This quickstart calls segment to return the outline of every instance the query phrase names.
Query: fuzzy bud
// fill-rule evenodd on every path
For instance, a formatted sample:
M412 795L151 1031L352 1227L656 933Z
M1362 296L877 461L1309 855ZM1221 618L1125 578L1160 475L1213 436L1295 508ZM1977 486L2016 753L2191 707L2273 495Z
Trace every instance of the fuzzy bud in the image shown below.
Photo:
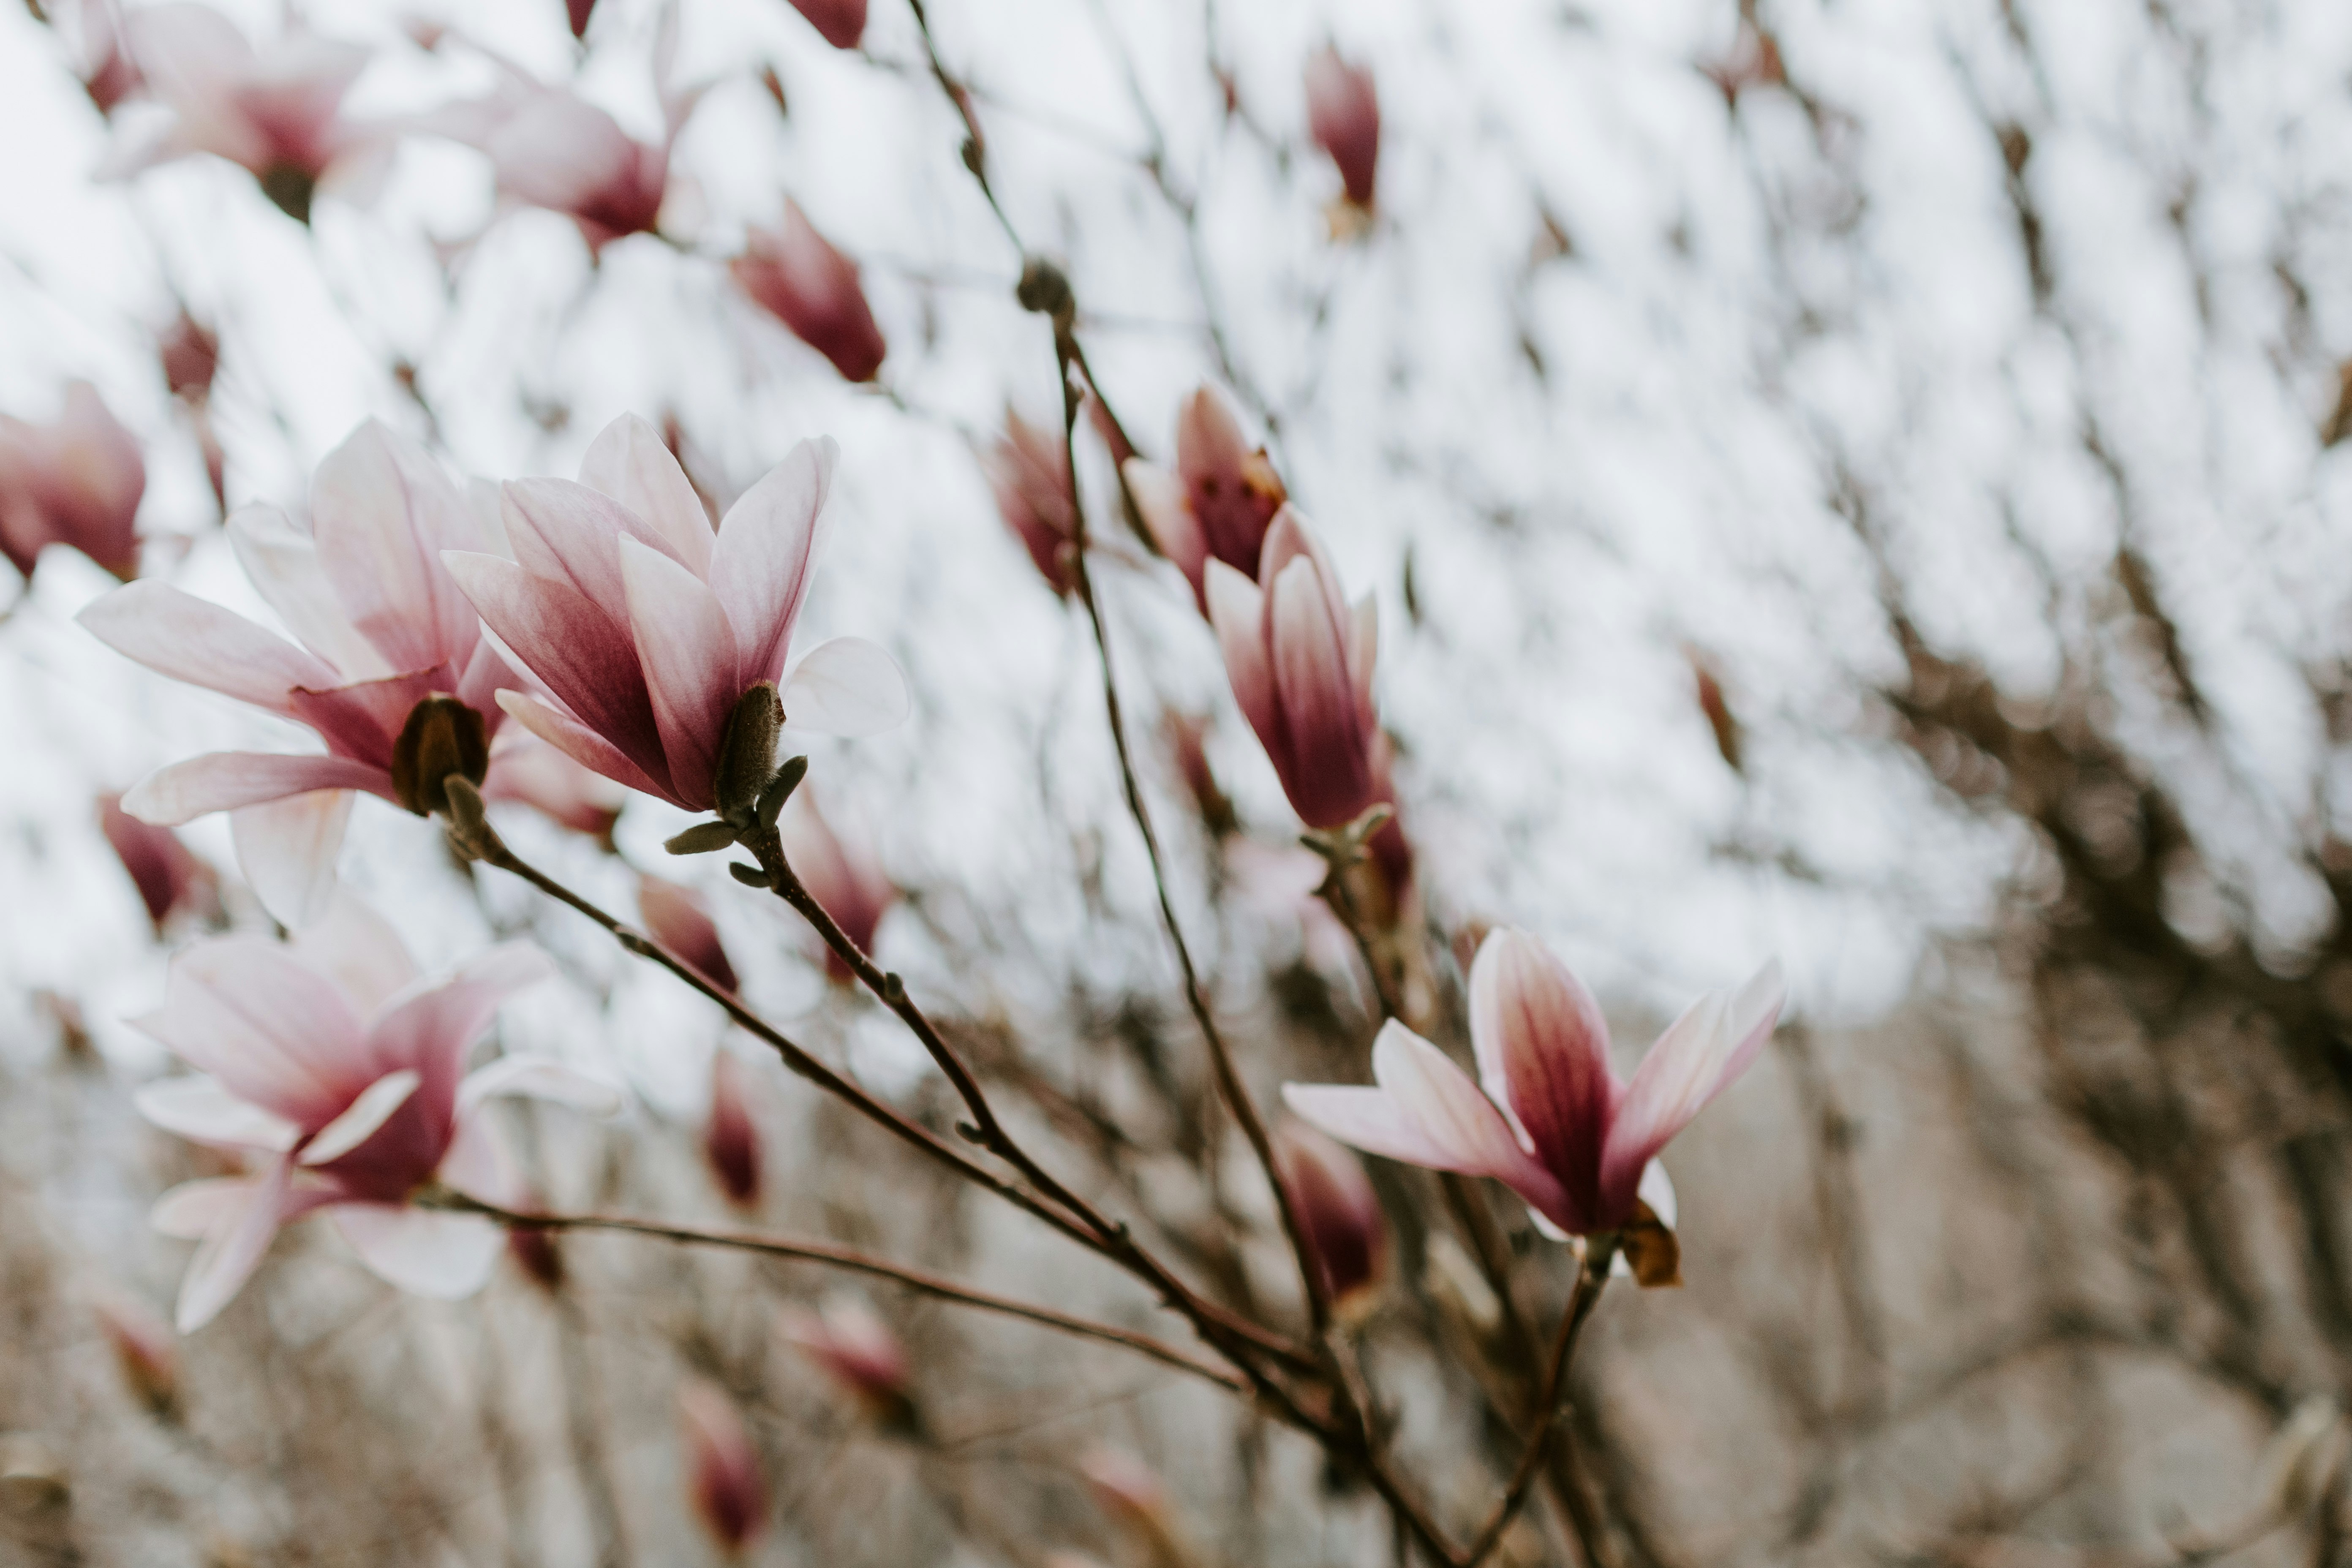
M1328 46L1310 58L1304 71L1310 134L1339 170L1347 201L1356 208L1368 210L1373 205L1381 128L1377 96L1370 70L1345 61Z
M715 807L720 819L739 828L751 826L755 820L759 798L774 774L777 741L785 716L773 681L761 681L745 691L737 702L725 731L714 779Z
M678 1401L690 1500L697 1516L721 1553L730 1561L740 1560L765 1528L768 1504L757 1454L739 1412L724 1394L706 1384L692 1384L681 1391Z
M809 1358L842 1392L853 1398L874 1422L888 1430L910 1434L921 1431L920 1415L910 1390L910 1361L901 1342L870 1309L847 1297L829 1300L818 1313L793 1307L782 1314L782 1335Z
M449 781L456 776L478 788L488 773L488 757L486 723L481 714L455 697L437 692L418 702L411 710L394 746L389 770L399 803L420 816L450 812Z
M1284 1120L1275 1131L1274 1148L1276 1169L1335 1316L1343 1325L1360 1321L1377 1305L1389 1247L1385 1216L1360 1160L1329 1138L1296 1120Z
M707 1163L730 1202L742 1210L757 1208L761 1192L763 1158L760 1135L746 1098L740 1065L731 1054L721 1048L713 1058L710 1108L703 1131L703 1151Z

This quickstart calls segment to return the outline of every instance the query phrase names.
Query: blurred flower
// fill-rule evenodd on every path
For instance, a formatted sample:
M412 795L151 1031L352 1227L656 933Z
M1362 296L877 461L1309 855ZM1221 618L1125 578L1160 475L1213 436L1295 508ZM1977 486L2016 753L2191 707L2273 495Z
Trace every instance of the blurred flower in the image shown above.
M763 1159L758 1127L751 1114L744 1089L741 1066L730 1053L721 1047L713 1056L709 1112L702 1134L704 1157L730 1202L743 1209L756 1208L761 1195Z
M44 546L58 542L75 548L125 582L135 575L140 548L133 526L147 479L139 446L86 381L68 382L56 423L41 426L0 415L0 552L28 578Z
M845 50L857 48L867 19L868 0L791 0L793 5L826 42L837 48Z
M1002 517L1027 551L1041 575L1057 594L1067 595L1075 585L1075 572L1069 558L1076 535L1067 455L1060 433L1032 425L1008 405L1005 415L1005 432L983 457L983 464Z
M499 1227L480 1216L406 1206L417 1191L437 1182L487 1202L510 1203L520 1190L509 1156L481 1106L491 1095L525 1093L602 1113L618 1108L613 1090L551 1058L513 1054L465 1075L467 1051L507 995L552 974L549 960L527 943L495 947L437 984L422 985L411 957L382 919L346 896L329 917L289 945L246 935L200 941L173 956L163 1008L131 1022L199 1072L147 1085L135 1101L155 1125L202 1144L247 1152L257 1167L250 1175L189 1182L163 1194L153 1222L164 1234L202 1241L182 1285L176 1323L186 1333L211 1321L255 1270L280 1225L323 1207L371 1269L402 1289L454 1300L481 1287L504 1240Z
M179 1361L177 1342L169 1326L139 1301L124 1296L110 1296L93 1303L92 1313L127 1384L142 1404L160 1417L172 1418L177 1415L179 1400Z
M863 291L857 268L811 225L797 203L788 199L780 228L772 230L754 225L747 229L745 251L729 262L730 275L751 299L832 363L845 379L856 384L874 381L886 356L887 345Z
M836 830L820 810L813 788L803 784L786 804L779 822L780 837L789 863L813 896L861 952L872 954L880 921L899 895L862 833ZM843 984L854 984L856 977L849 966L828 948L824 957L829 976Z
M1161 726L1179 775L1202 825L1213 837L1223 837L1237 830L1238 820L1232 802L1219 784L1206 756L1205 741L1209 721L1204 716L1170 711L1164 715Z
M505 1243L509 1255L527 1278L544 1289L552 1293L562 1288L566 1275L563 1256L553 1229L518 1226L508 1228ZM529 1212L541 1208L543 1199L529 1188L519 1188L514 1201L507 1205L520 1212Z
M1310 1126L1286 1119L1278 1123L1273 1139L1276 1168L1334 1312L1342 1323L1361 1319L1378 1300L1389 1239L1384 1214L1361 1164L1355 1156Z
M455 550L443 558L482 618L536 679L532 691L507 691L498 700L523 726L603 776L698 813L713 807L720 746L738 701L756 684L778 681L788 721L808 730L848 735L870 734L901 721L908 708L904 680L887 652L863 638L835 637L786 664L791 635L809 584L837 449L830 437L803 442L732 506L715 535L700 501L656 429L633 415L614 421L592 443L578 482L534 479L503 486L503 511L513 558Z
M628 135L608 112L562 89L547 86L494 51L473 46L499 68L504 79L486 97L449 106L425 122L430 129L477 148L491 161L499 193L511 201L571 216L593 257L616 239L637 233L656 233L672 183L670 163L673 145L701 95L700 87L680 89L673 85L678 26L678 6L671 0L661 10L653 53L654 84L665 123L659 144L642 143Z
M197 858L169 829L143 823L121 810L120 795L105 795L98 798L100 826L137 888L159 937L171 916L183 909L207 920L219 912L217 879L211 868Z
M788 1306L780 1315L782 1336L803 1352L877 1424L899 1431L915 1431L920 1420L909 1387L910 1363L904 1346L888 1327L869 1309L850 1297L828 1299L820 1313Z
M1622 1231L1643 1218L1646 1173L1660 1149L1748 1068L1772 1031L1784 998L1779 965L1769 963L1737 993L1712 993L1696 1002L1658 1038L1628 1084L1610 1068L1608 1028L1596 1003L1572 973L1535 938L1507 927L1489 935L1473 964L1469 985L1471 1036L1485 1092L1433 1045L1391 1019L1376 1038L1372 1066L1379 1088L1285 1085L1284 1097L1295 1113L1354 1147L1410 1163L1500 1180L1528 1202L1539 1225L1564 1236Z
M119 104L147 87L126 46L121 16L115 0L86 0L78 9L83 65L81 79L92 102L101 114L110 116Z
M702 896L692 889L647 875L639 879L638 903L648 933L721 989L731 993L737 989L737 976L727 956Z
M481 792L485 798L530 805L558 825L591 837L610 851L614 828L626 798L619 785L583 766L559 749L534 738L512 733L493 755Z
M233 613L157 581L131 583L85 608L79 621L115 650L165 675L233 697L312 728L327 742L325 754L214 753L165 766L123 796L123 810L149 824L169 826L228 809L240 862L261 901L280 921L299 927L324 908L353 792L372 793L422 816L446 805L445 779L457 773L480 784L501 713L491 694L518 679L484 637L474 611L440 562L442 551L489 545L495 525L468 508L439 466L414 442L371 420L321 462L312 480L311 526L306 530L268 503L240 508L226 530L249 579L300 643L290 643Z
M365 48L292 27L259 51L222 15L199 4L170 3L131 11L121 24L131 58L152 95L172 110L171 123L139 143L120 145L107 161L106 173L120 177L183 157L209 153L251 171L270 200L296 220L308 224L315 194L322 185L360 191L389 166L392 128L362 126L341 117L341 102L371 58Z
M1090 390L1084 396L1085 414L1109 454L1114 465L1122 467L1138 453L1107 405Z
M1327 829L1345 826L1388 795L1385 742L1380 731L1371 690L1377 637L1375 604L1369 594L1351 609L1343 599L1336 570L1294 509L1284 507L1265 534L1256 582L1218 559L1207 564L1207 605L1237 701L1272 761L1293 806L1310 827Z
M1695 646L1685 644L1683 651L1693 674L1697 706L1708 724L1720 756L1736 773L1743 772L1743 729L1732 711L1711 658Z
M1182 571L1206 610L1205 566L1213 558L1256 580L1265 535L1287 493L1262 447L1249 449L1240 427L1221 400L1204 384L1186 401L1178 422L1176 474L1136 458L1124 467L1129 488L1157 545Z
M1129 1451L1099 1444L1080 1456L1077 1468L1099 1507L1141 1544L1154 1568L1191 1568L1199 1561L1179 1525L1171 1498L1159 1477Z
M767 1500L756 1451L737 1408L722 1393L708 1384L696 1382L681 1389L678 1405L686 1448L689 1495L694 1510L719 1551L730 1560L740 1558L766 1525Z
M1304 73L1310 134L1339 170L1348 203L1361 210L1373 205L1381 128L1378 100L1370 70L1344 61L1333 47L1327 47L1309 57Z
M1758 27L1753 21L1743 16L1731 50L1719 58L1699 64L1697 68L1723 95L1727 108L1736 107L1738 99L1751 88L1785 85L1787 78L1779 45L1772 34Z
M217 336L193 318L184 307L170 327L157 336L158 356L171 393L184 399L201 400L207 396L217 370L219 347Z
M592 17L597 0L565 0L568 24L575 39L583 39Z

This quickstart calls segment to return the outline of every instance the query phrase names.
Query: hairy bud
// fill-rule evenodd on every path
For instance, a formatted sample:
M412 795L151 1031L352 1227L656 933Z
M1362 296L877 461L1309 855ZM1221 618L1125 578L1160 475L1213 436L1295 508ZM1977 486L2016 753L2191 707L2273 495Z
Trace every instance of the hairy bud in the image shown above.
M687 1454L690 1501L698 1517L722 1554L731 1561L741 1559L766 1526L767 1497L755 1450L739 1412L722 1393L708 1384L694 1384L681 1391L678 1404Z
M754 823L760 798L776 772L775 752L784 714L774 683L763 680L745 691L736 703L722 742L713 787L719 817L739 829Z
M445 780L449 840L454 849L468 859L494 860L506 851L502 841L488 822L486 810L478 788L460 774Z
M393 750L389 773L399 802L419 816L450 812L449 780L458 778L478 788L487 775L488 761L487 729L482 715L453 696L436 692L413 707Z
M758 1129L750 1113L742 1081L740 1066L733 1056L721 1048L713 1058L710 1109L703 1131L703 1153L711 1172L731 1204L746 1209L756 1207L761 1196L763 1158Z
M1056 265L1042 258L1033 256L1025 259L1023 273L1016 288L1016 300L1026 310L1049 316L1059 329L1066 328L1075 318L1075 296L1066 275Z

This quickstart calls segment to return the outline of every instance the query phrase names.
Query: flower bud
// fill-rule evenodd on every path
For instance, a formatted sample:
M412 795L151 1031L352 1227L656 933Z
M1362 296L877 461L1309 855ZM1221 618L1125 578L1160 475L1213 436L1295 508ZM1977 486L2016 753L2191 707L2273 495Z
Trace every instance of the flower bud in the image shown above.
M982 458L1001 516L1029 553L1036 569L1056 594L1067 595L1076 584L1070 556L1076 535L1067 455L1059 434L1031 424L1008 406L1005 416L1005 433Z
M219 349L217 337L183 309L174 322L157 340L158 356L171 393L185 401L200 402L206 398L217 370Z
M44 426L0 416L0 552L28 577L44 545L59 542L78 550L125 582L135 574L140 550L134 522L147 477L138 443L85 381L67 384L58 419Z
M1743 773L1743 733L1738 720L1731 711L1721 682L1709 658L1696 647L1685 644L1683 652L1694 677L1696 702L1710 729L1717 749L1725 763L1736 773Z
M597 0L566 0L567 18L570 28L575 39L584 39Z
M1179 774L1202 824L1213 837L1222 838L1237 831L1239 824L1235 809L1216 778L1205 752L1206 718L1171 711L1163 718L1163 731Z
M1377 97L1370 70L1346 62L1328 46L1310 58L1304 70L1310 134L1339 170L1347 201L1357 209L1368 210L1373 205L1381 128Z
M159 937L171 916L184 909L209 918L218 913L217 879L213 870L191 852L173 831L140 821L121 810L118 795L107 795L98 798L100 827L134 883Z
M858 47L867 18L868 0L791 0L793 5L826 42L838 49L849 50Z
M641 876L638 895L639 909L648 933L724 992L738 990L738 979L699 893L656 878Z
M509 1228L507 1234L507 1248L517 1266L538 1286L551 1293L561 1289L565 1279L565 1264L552 1229L520 1226Z
M126 1298L114 1298L96 1302L92 1310L128 1387L152 1413L162 1418L175 1419L178 1412L179 1372L177 1339L161 1318L140 1303Z
M702 1133L705 1159L730 1202L740 1208L756 1208L761 1193L762 1146L745 1096L741 1066L730 1053L722 1048L713 1056L710 1110Z
M742 693L730 716L721 744L713 784L717 813L723 821L739 827L751 826L754 819L760 796L774 774L778 736L785 718L774 682L762 680Z
M766 1527L767 1498L756 1451L737 1408L722 1393L709 1384L697 1383L683 1388L678 1400L690 1500L694 1510L720 1552L731 1560L740 1559Z
M814 227L795 202L787 201L782 226L773 231L753 226L747 232L745 252L730 262L730 272L749 297L829 361L845 380L859 384L875 380L886 356L887 345L862 289L857 268Z
M838 831L819 808L814 790L803 786L783 805L777 828L789 862L805 888L860 951L874 952L879 925L900 894L880 865L866 837L847 823ZM856 973L828 946L824 960L829 976L838 984L855 984Z
M1335 1317L1344 1325L1362 1321L1378 1303L1388 1251L1386 1218L1361 1164L1353 1154L1320 1132L1293 1119L1278 1123L1274 1138L1275 1163Z
M390 765L391 781L399 802L418 816L449 813L448 780L454 776L478 787L484 782L489 761L484 716L455 697L436 692L415 704L394 744Z
M909 1434L920 1431L919 1411L911 1394L909 1359L900 1341L874 1312L851 1298L829 1299L819 1313L790 1307L782 1313L782 1335L804 1353L841 1391L855 1400L870 1418L887 1429Z

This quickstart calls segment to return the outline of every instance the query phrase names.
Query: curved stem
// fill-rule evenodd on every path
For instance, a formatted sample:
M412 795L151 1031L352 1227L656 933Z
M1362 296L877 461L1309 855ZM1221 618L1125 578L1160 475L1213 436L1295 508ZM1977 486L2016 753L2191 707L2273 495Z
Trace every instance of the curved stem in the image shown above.
M1578 1337L1607 1283L1616 1251L1614 1237L1593 1237L1588 1242L1590 1251L1570 1301L1563 1312L1536 1412L1536 1422L1500 1501L1465 1554L1461 1568L1476 1568L1494 1550L1523 1504L1562 1422L1565 1378Z
M1119 1346L1237 1392L1249 1392L1249 1383L1239 1374L1194 1357L1176 1346L1153 1337L977 1289L933 1273L838 1245L729 1228L703 1227L610 1214L542 1214L514 1211L455 1194L437 1199L433 1206L481 1215L510 1228L562 1231L584 1230L631 1234L683 1245L708 1246L819 1264L889 1279L920 1294L1019 1319L1081 1337Z

